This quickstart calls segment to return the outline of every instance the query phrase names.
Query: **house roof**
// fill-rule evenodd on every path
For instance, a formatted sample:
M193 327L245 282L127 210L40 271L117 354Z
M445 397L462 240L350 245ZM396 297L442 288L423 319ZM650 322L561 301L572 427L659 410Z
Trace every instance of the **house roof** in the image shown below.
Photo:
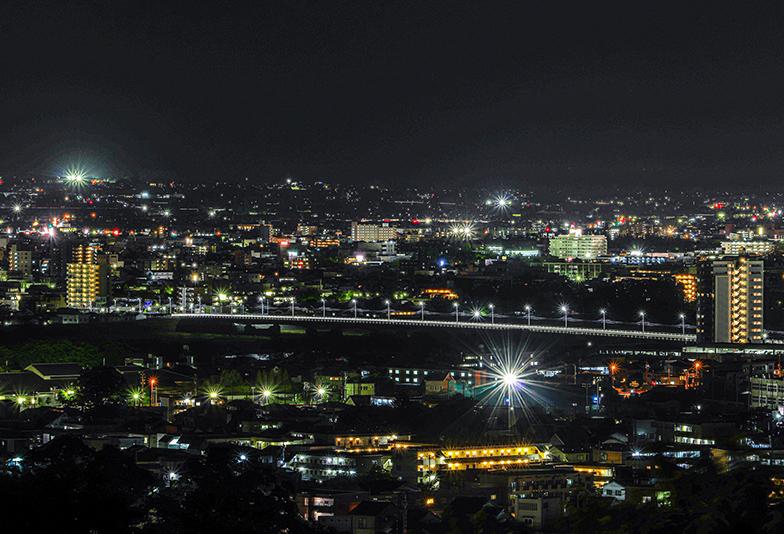
M77 363L33 363L24 369L30 371L47 380L54 379L73 379L79 377L83 367Z
M20 393L29 394L34 392L47 391L51 388L51 384L36 374L30 371L22 371L20 372L14 372L0 373L0 391L12 393Z
M362 501L354 508L349 513L349 515L360 516L379 516L394 505L388 501Z

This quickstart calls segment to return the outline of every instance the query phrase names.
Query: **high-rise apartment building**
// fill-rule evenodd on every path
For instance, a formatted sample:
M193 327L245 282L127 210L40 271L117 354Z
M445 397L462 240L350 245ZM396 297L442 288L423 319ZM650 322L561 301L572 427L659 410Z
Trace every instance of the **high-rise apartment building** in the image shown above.
M398 238L397 228L390 226L385 223L381 225L361 223L354 221L351 226L351 237L353 241L363 241L367 242L382 241L392 241Z
M67 264L67 300L68 306L76 308L91 308L108 297L109 291L109 261L105 255L100 255L98 247L90 245L78 245L73 250L72 261Z
M698 290L697 332L701 341L724 343L763 343L764 261L741 256L737 257L703 262L700 266L700 286Z
M580 230L571 230L569 234L557 236L551 239L549 243L549 254L560 259L577 259L590 260L607 254L607 238L603 235L583 235Z
M32 251L23 249L16 244L12 244L9 249L8 264L9 271L18 274L28 276L32 274Z

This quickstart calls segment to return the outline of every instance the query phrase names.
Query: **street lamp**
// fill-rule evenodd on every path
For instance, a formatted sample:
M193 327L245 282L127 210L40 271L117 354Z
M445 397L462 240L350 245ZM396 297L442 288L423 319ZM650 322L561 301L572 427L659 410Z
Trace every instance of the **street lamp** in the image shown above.
M600 312L602 316L602 329L605 330L606 328L606 309L600 309Z
M291 303L291 316L294 317L295 315L295 307L294 309L295 300L293 296L290 301Z
M424 321L425 319L425 303L424 301L420 301L421 320Z
M642 332L645 332L645 313L644 311L640 311L639 314L641 318L641 328Z
M322 317L325 318L326 314L325 301L326 300L322 298L321 300L322 306Z
M684 313L680 313L679 316L681 325L681 329L682 335L685 335L685 315Z
M532 310L531 306L526 304L524 308L526 312L527 316L527 325L530 326L531 326L531 310Z
M390 306L391 304L389 299L385 300L385 301L387 312L387 320L390 320L391 318L391 310Z
M568 328L568 308L566 305L562 305L561 308L560 308L564 315L564 326Z
M481 318L481 310L479 309L475 309L472 314L473 318L477 320Z
M357 317L357 303L356 299L352 299L353 309L353 313L355 320Z
M617 363L611 361L608 367L611 377L611 382L614 386L615 380L615 375L618 371L618 367Z
M494 324L494 306L493 304L489 304L489 308L491 317L491 324Z
M458 303L454 303L453 305L455 312L455 321L456 323L459 322L459 305Z

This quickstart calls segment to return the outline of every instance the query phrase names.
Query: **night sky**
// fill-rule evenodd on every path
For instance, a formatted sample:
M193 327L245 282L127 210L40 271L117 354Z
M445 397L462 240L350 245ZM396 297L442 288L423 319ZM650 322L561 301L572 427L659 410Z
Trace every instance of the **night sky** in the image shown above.
M185 181L249 178L262 183L289 177L353 183L508 183L522 186L632 184L767 185L780 189L784 170L784 13L780 3L608 2L334 2L206 2L113 2L0 2L0 174L34 172L57 173L77 159L95 173L176 178Z

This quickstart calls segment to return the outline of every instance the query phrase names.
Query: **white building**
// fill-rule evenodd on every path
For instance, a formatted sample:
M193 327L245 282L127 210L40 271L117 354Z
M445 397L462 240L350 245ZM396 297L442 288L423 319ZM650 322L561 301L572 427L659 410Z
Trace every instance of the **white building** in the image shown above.
M620 484L614 481L611 481L603 486L600 491L601 491L601 496L605 497L612 498L619 501L625 501L626 497L626 488Z
M740 255L744 254L757 255L766 255L775 251L775 243L768 241L723 241L721 245L723 253L727 255Z
M552 238L549 243L549 252L551 256L562 259L575 259L590 260L607 254L607 238L603 235L583 235L581 231L573 229L568 235L562 235Z
M750 393L749 400L751 408L760 408L777 409L784 406L784 381L781 377L769 376L763 377L750 377Z
M368 242L383 241L392 241L398 239L398 232L397 228L390 226L386 223L381 225L365 223L360 223L353 221L351 227L351 239L354 241L364 241Z
M760 260L751 260L745 257L734 259L716 260L713 264L714 288L714 341L721 343L763 343L763 302L764 262Z

